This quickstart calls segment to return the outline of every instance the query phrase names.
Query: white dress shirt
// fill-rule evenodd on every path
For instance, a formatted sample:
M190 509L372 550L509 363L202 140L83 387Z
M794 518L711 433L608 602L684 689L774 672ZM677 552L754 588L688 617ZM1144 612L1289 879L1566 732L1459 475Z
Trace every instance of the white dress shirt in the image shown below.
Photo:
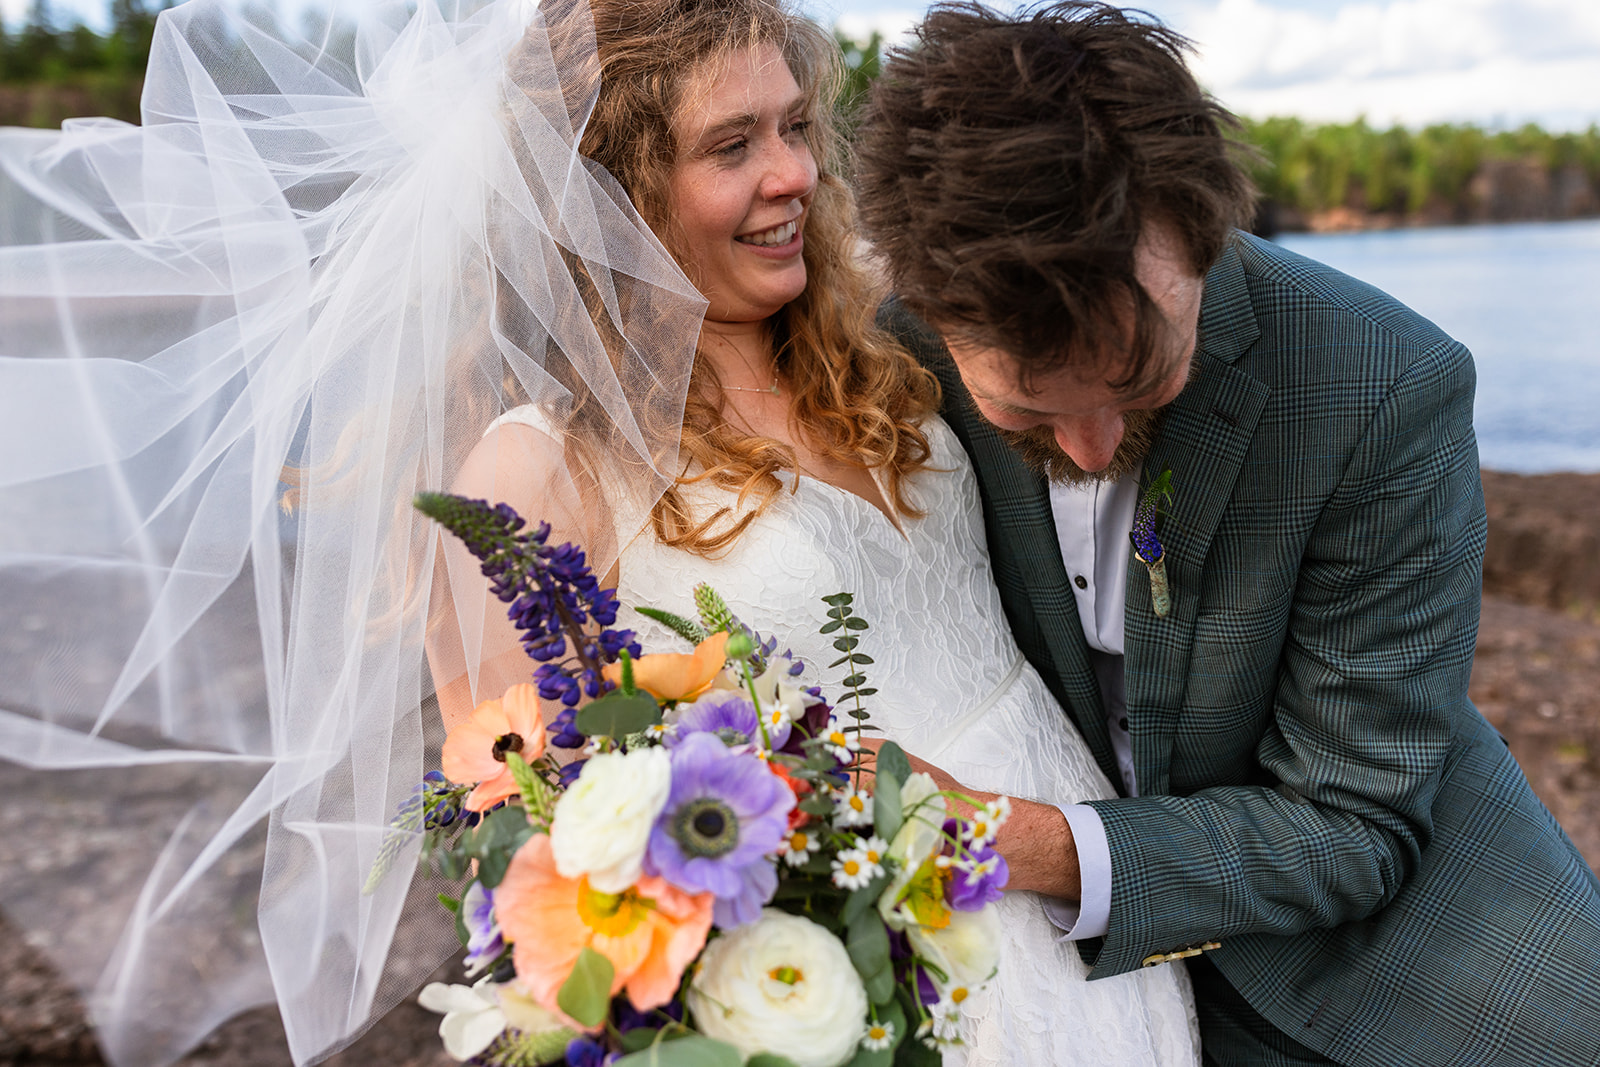
M1117 481L1079 486L1051 485L1050 500L1061 552L1074 593L1106 714L1106 722L1124 788L1129 796L1138 795L1126 709L1123 666L1126 575L1131 552L1129 536L1139 495L1138 470ZM1078 804L1060 807L1072 831L1083 881L1080 904L1049 900L1046 910L1070 941L1103 936L1108 928L1112 878L1109 850L1101 817L1091 806Z

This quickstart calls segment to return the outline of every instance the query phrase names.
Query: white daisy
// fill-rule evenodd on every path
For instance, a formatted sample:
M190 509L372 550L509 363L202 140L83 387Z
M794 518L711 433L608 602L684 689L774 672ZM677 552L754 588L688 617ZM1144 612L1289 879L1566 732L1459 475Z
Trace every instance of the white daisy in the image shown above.
M853 890L862 888L869 884L882 868L868 862L864 853L858 849L848 849L837 854L832 862L832 879L835 885L842 889Z
M873 797L868 793L858 790L852 785L848 785L834 795L834 824L835 828L841 828L872 825L874 820Z
M822 844L820 836L803 828L798 828L790 832L780 846L782 859L791 866L800 866L819 850Z
M881 870L884 856L888 849L888 844L881 838L875 835L867 838L856 836L854 847L862 852L868 862Z
M994 840L1000 829L1011 814L1011 803L1009 797L1001 796L971 814L970 844L975 848L981 847Z
M842 762L847 763L851 762L860 748L859 735L847 731L846 726L837 715L830 715L828 722L822 736L829 752Z
M894 1024L889 1021L869 1022L867 1031L861 1041L861 1047L870 1051L881 1051L890 1049L894 1045L895 1031Z

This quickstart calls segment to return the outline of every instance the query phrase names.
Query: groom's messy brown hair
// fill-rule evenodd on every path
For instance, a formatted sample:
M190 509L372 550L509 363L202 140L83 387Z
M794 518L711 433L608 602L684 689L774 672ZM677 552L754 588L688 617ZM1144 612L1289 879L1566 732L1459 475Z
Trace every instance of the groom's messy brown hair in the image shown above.
M1096 3L1066 1L1008 16L973 3L937 4L910 41L890 54L872 93L857 137L861 221L903 303L944 332L974 346L1002 349L1018 360L1024 376L1067 363L1130 356L1113 386L1144 389L1168 370L1152 359L1161 314L1134 277L1134 250L1144 225L1155 219L1180 236L1194 272L1204 274L1253 210L1254 190L1225 131L1238 127L1235 119L1202 91L1184 64L1187 40L1147 16Z

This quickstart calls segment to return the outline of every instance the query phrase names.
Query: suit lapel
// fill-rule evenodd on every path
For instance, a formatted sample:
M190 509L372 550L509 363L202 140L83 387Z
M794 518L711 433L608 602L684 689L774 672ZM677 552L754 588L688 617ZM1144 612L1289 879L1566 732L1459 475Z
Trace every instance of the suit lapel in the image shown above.
M1170 468L1175 496L1160 530L1172 603L1169 615L1157 618L1152 608L1148 570L1132 559L1127 577L1125 625L1125 680L1136 770L1141 793L1158 794L1168 791L1173 737L1183 705L1206 558L1270 391L1268 387L1232 364L1259 337L1237 252L1230 247L1209 275L1202 309L1198 375L1166 412L1157 442L1144 463L1146 479Z

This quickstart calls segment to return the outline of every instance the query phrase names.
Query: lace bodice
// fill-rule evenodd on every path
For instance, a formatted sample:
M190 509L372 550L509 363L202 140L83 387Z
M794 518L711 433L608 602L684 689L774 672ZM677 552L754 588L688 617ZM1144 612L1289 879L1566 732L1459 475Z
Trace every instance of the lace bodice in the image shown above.
M839 656L817 628L826 618L822 596L850 591L856 612L870 623L859 648L875 660L866 673L879 692L867 701L873 722L908 751L941 767L970 787L1058 804L1114 795L1075 728L1014 645L991 577L977 487L964 454L949 428L935 418L925 426L932 448L932 468L914 477L908 495L925 517L894 522L862 497L801 475L721 559L712 561L662 546L645 534L622 552L619 594L623 602L692 615L691 589L703 580L718 590L741 619L808 662L810 679L836 684L841 674L825 667ZM1013 892L1000 904L1007 937L1000 975L967 1017L967 1050L948 1055L946 1063L1173 1065L1198 1063L1198 1040L1185 975L1171 966L1086 984L1082 958L1047 919L1040 897ZM635 616L619 620L640 630L647 648L674 649L682 642L648 620ZM707 508L732 504L731 495L711 487L691 486L690 503Z

